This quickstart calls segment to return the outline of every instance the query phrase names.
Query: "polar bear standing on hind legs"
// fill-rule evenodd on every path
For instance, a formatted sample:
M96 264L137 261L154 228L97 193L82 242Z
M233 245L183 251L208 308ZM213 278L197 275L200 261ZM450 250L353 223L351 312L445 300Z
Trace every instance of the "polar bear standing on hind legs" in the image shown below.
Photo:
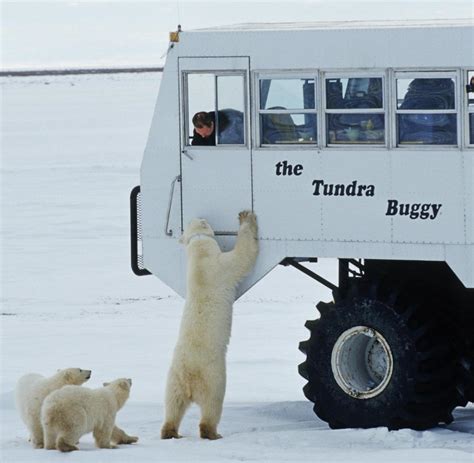
M179 438L178 429L187 407L193 402L197 403L201 409L200 436L207 439L217 439L221 437L217 432L217 426L221 417L226 384L226 369L225 358L231 331L232 309L237 285L254 266L258 252L257 229L256 215L249 211L242 211L239 215L240 227L234 249L228 252L222 252L214 237L214 232L207 222L201 218L192 220L179 241L186 245L187 257L187 294L179 336L168 377L165 402L166 416L161 432L162 439Z

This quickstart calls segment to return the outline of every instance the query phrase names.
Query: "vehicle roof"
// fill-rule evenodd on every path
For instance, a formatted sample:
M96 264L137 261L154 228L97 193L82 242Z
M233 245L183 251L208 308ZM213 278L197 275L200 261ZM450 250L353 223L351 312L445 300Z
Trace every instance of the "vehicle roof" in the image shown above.
M365 29L402 28L410 28L463 27L474 27L474 18L462 18L458 19L431 19L401 20L337 21L305 22L258 23L245 23L241 24L217 26L208 28L196 29L187 32L228 32L271 31L291 31L308 30L341 29Z

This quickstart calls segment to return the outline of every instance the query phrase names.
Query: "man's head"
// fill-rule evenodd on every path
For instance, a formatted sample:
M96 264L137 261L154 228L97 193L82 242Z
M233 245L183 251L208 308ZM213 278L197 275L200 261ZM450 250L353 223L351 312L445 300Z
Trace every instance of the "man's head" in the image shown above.
M214 128L214 122L211 114L203 111L204 112L199 112L194 115L192 121L196 131L201 137L206 138L212 135Z

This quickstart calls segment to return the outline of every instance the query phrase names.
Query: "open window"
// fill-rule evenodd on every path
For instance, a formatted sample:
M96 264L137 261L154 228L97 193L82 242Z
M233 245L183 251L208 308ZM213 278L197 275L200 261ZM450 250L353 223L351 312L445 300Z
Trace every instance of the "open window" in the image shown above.
M185 86L187 94L186 121L186 145L191 146L246 145L245 90L245 75L241 73L225 72L220 73L212 72L190 72L185 75ZM197 130L193 123L193 119L196 114L205 112L209 117L200 117Z
M383 90L383 77L371 76L356 77L328 76L325 80L325 88L326 136L328 145L351 144L385 144L385 137L384 97Z
M308 77L290 76L285 78L275 77L261 77L258 82L259 96L259 109L260 145L313 144L317 143L317 122L315 77Z
M456 84L455 75L447 75L423 73L412 75L404 73L396 73L396 103L397 145L457 145L457 119L456 96Z

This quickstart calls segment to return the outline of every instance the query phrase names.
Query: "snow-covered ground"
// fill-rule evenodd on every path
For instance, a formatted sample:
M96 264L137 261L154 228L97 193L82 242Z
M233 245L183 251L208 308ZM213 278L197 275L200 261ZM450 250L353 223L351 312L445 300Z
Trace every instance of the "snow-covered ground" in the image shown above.
M315 317L314 302L331 299L328 291L292 268L277 268L235 304L233 333L228 356L228 387L220 431L225 438L211 443L197 438L198 411L194 406L186 416L182 427L183 439L168 441L159 440L166 374L178 330L183 300L152 276L137 278L129 270L129 223L128 198L131 188L139 183L139 168L161 75L157 74L111 76L5 79L0 81L2 91L1 226L1 411L0 462L116 462L225 461L412 462L474 462L474 406L456 410L453 424L423 432L408 430L390 432L383 428L364 430L331 430L313 414L311 405L302 394L303 379L297 374L297 364L304 360L297 348L299 341L307 338L304 320ZM125 376L133 378L132 396L118 416L119 426L141 438L138 444L114 450L95 450L90 434L81 440L80 451L66 456L55 451L33 450L27 440L27 433L13 406L14 383L22 374L34 371L50 376L58 368L75 366L94 370L89 387L99 387L103 381ZM328 260L317 265L321 274L335 281L335 262Z

